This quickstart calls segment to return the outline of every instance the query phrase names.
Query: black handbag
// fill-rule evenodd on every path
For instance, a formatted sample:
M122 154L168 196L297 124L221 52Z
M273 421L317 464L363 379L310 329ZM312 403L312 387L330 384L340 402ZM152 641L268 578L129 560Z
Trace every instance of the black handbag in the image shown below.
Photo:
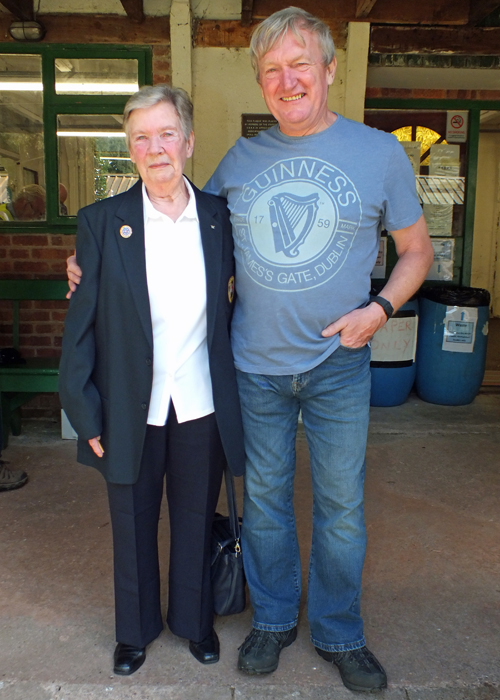
M211 577L214 611L218 615L230 615L239 613L243 611L246 603L245 582L240 537L240 519L238 518L233 477L227 466L224 471L229 515L225 516L215 513L212 531L212 544Z

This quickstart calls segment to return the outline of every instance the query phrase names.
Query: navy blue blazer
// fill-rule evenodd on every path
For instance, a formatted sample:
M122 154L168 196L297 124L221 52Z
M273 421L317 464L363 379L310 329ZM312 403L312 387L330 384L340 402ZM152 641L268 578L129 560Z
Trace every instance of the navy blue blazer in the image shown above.
M153 339L146 271L142 186L140 181L127 192L86 207L79 211L76 247L78 262L83 272L81 284L72 296L66 319L60 368L59 391L62 405L78 436L78 462L97 468L110 483L132 484L137 480L143 448L152 386L153 354ZM234 475L241 475L244 470L243 432L230 339L230 325L234 304L234 266L232 231L225 199L201 192L194 186L206 270L208 351L216 419L228 464ZM101 435L104 457L98 458L88 444L88 439ZM190 285L189 262L180 261L185 267L185 284ZM119 233L123 226L130 227L132 234L127 239ZM175 303L182 304L183 290L179 289Z

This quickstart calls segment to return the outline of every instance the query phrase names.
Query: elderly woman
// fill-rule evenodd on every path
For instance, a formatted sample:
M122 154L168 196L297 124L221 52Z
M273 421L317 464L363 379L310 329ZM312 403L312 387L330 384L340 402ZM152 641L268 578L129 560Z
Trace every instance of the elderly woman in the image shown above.
M142 180L127 192L83 208L78 215L77 256L84 275L67 314L60 373L60 396L65 410L78 435L78 462L98 468L107 483L113 534L116 626L117 644L114 657L114 672L123 676L135 672L145 660L146 646L162 632L157 532L165 476L170 523L170 557L167 624L173 633L190 641L189 649L198 661L205 664L219 661L219 642L215 632L210 577L210 533L225 461L236 476L244 471L242 428L229 335L234 299L233 244L226 200L199 192L183 175L183 167L193 151L192 104L184 91L166 86L144 87L128 100L123 119L131 158Z

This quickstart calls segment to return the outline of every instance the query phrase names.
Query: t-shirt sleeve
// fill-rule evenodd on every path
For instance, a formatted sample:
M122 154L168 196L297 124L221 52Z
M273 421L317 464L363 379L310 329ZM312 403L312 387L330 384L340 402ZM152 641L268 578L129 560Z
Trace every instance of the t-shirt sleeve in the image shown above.
M389 231L395 231L410 226L416 222L422 214L422 209L417 195L415 175L409 159L400 143L396 141L389 161L384 183L384 209L382 217L382 226Z

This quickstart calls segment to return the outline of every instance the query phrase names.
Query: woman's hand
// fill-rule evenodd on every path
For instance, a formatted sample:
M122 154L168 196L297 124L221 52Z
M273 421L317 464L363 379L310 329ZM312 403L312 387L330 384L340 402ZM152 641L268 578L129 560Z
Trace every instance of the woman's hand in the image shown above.
M104 451L100 442L101 435L96 437L88 440L88 442L90 446L96 455L100 458L104 455Z

